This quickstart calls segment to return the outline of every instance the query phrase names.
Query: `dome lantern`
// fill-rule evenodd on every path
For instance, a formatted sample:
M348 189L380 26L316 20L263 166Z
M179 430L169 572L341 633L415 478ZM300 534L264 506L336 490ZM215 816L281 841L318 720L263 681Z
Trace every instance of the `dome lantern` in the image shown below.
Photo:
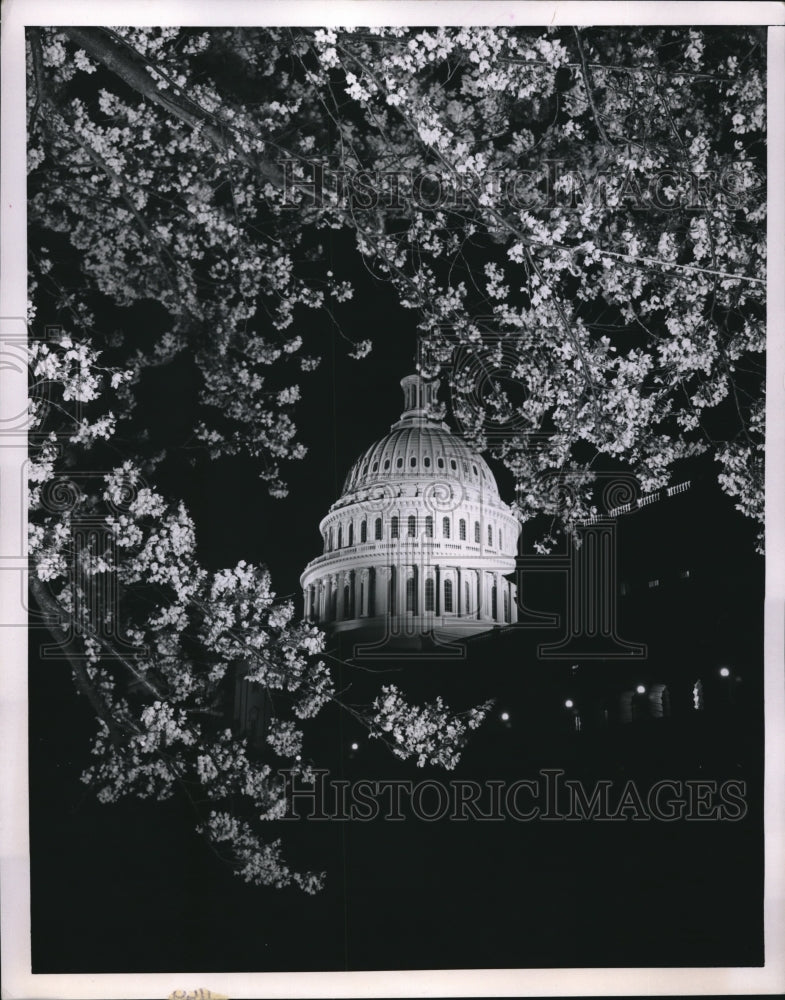
M434 382L427 381L420 375L415 373L405 376L400 382L404 396L404 409L398 422L392 426L395 428L416 422L418 423L427 422L439 426L446 426L440 421L433 420L431 415L437 401L438 384Z

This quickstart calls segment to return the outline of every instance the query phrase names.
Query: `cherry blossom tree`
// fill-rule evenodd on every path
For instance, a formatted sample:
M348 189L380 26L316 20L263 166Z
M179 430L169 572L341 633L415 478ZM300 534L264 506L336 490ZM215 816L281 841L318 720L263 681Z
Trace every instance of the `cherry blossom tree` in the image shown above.
M33 329L55 322L70 333L33 342L35 445L31 474L32 590L98 719L94 763L84 777L106 802L127 795L167 797L177 789L206 806L199 828L244 877L259 884L318 886L319 876L290 871L281 844L267 842L258 826L286 808L275 773L279 761L309 779L305 724L339 696L322 657L324 638L275 595L266 569L244 563L216 573L199 564L195 525L184 504L155 488L156 470L168 459L126 429L144 424L140 390L150 370L186 359L196 370L200 408L193 435L211 456L236 455L252 462L274 497L286 496L286 463L306 457L296 419L307 376L319 366L319 344L305 343L297 317L318 309L337 324L350 304L358 264L390 283L419 331L423 372L447 378L454 417L469 440L506 464L517 482L520 520L546 515L565 530L596 512L595 475L605 467L631 469L644 493L668 484L698 454L715 459L718 481L744 514L762 523L765 313L765 73L763 36L748 28L542 29L473 28L266 29L69 28L29 30L30 321ZM367 707L342 705L400 756L450 767L485 707L455 716L439 701L418 708L389 686ZM269 757L259 760L226 724L225 698L236 667L288 707L268 728ZM151 340L105 316L154 302L167 327ZM353 235L355 258L330 263L324 245L339 231ZM347 352L360 361L373 344L347 340Z
M293 415L300 387L275 381L276 366L306 370L317 364L292 328L296 308L329 309L352 296L351 278L324 267L319 231L350 228L364 262L395 285L402 305L414 310L432 368L448 375L461 428L479 446L489 447L515 473L522 519L548 512L565 526L594 512L592 485L598 465L621 461L634 471L644 493L667 484L683 461L708 452L717 462L718 481L744 514L762 521L763 384L765 245L763 36L754 29L244 29L71 29L31 33L31 212L46 230L67 233L92 287L119 301L155 298L170 312L172 331L128 361L135 373L189 350L203 373L205 416L198 433L211 452L252 455L277 496L285 492L280 462L303 457ZM63 293L83 324L90 326L87 306ZM239 380L245 389L242 409L233 390ZM371 346L363 341L350 349L361 357Z
M172 503L147 484L138 465L130 458L98 475L115 434L116 414L106 406L107 396L134 378L132 372L105 368L93 346L63 336L31 345L33 450L29 476L31 592L97 719L91 763L81 778L107 804L128 796L164 800L179 791L188 797L201 817L198 827L219 856L249 883L280 887L294 883L310 894L321 887L325 873L293 871L285 860L281 840L268 840L259 827L288 813L287 781L314 782L313 750L306 745L305 726L329 703L336 703L401 758L450 769L457 763L469 732L483 722L487 704L455 716L440 699L420 707L407 702L395 686L386 686L372 704L360 706L344 701L323 658L324 636L315 626L296 620L293 602L276 598L267 569L240 561L235 567L209 572L196 557L196 526L182 502ZM228 710L237 678L264 689L274 709L265 731L266 754L233 730ZM84 461L75 468L74 449Z

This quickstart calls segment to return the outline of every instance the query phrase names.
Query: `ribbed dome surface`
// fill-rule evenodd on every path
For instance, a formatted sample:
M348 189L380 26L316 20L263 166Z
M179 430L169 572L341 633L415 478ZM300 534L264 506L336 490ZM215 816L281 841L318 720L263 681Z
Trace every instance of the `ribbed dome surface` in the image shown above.
M420 418L402 426L396 425L390 433L369 447L351 467L344 484L343 493L391 480L431 478L435 481L450 480L470 485L491 497L499 497L494 477L484 459L473 452L462 439L451 434L440 422Z

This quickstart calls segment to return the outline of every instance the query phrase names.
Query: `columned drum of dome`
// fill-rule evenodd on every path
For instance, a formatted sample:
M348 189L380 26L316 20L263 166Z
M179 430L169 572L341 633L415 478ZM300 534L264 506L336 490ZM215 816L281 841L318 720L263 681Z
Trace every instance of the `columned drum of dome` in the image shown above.
M507 577L514 571L520 525L501 497L489 465L443 422L431 416L438 386L412 374L401 381L406 407L388 435L369 447L351 467L340 495L320 524L324 552L309 563L301 577L306 619L334 633L351 632L356 640L418 648L427 638L440 642L481 632L517 621L516 585Z

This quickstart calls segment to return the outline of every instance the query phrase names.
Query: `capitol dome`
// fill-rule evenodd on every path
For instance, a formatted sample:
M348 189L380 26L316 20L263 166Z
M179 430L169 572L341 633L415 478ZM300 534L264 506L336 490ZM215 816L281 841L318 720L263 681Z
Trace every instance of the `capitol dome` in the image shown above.
M357 639L377 639L375 647L420 646L427 635L436 644L513 622L517 619L516 586L507 576L514 571L520 524L502 500L489 465L443 422L433 417L437 385L412 374L402 380L405 409L388 434L372 445L352 464L340 495L320 524L324 552L309 563L301 577L306 619L332 632L354 632Z

